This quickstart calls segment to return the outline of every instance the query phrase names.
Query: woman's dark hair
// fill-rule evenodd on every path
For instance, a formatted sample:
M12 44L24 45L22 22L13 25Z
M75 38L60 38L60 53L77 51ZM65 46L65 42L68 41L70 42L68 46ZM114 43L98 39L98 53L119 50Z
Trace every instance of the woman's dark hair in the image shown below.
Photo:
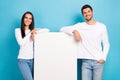
M21 34L23 39L25 36L25 28L24 19L26 14L30 14L32 17L32 22L29 27L30 30L33 30L34 28L34 18L33 14L29 11L28 11L24 13L21 20Z
M84 5L81 9L82 15L83 13L83 9L90 8L91 10L92 11L93 11L92 7L89 5L88 4Z

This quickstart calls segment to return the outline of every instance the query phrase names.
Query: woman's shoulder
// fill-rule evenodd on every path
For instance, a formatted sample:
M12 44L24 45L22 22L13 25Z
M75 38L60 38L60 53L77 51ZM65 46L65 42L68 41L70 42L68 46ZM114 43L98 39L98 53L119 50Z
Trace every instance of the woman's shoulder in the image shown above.
M15 28L15 32L17 33L20 32L20 28Z
M15 31L20 31L20 28L15 28Z

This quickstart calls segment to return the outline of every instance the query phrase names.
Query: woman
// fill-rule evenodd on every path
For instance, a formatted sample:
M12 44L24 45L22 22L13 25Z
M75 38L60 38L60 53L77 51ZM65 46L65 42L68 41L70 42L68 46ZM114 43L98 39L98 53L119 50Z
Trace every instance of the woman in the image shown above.
M16 28L15 31L15 35L18 43L20 47L18 58L18 65L23 76L24 80L33 80L33 76L34 70L33 72L34 67L34 63L33 50L34 36L36 33L43 32L49 32L49 30L47 29L39 29L39 30L34 28L34 17L32 13L28 11L29 12L25 12L22 17L21 24L21 28Z

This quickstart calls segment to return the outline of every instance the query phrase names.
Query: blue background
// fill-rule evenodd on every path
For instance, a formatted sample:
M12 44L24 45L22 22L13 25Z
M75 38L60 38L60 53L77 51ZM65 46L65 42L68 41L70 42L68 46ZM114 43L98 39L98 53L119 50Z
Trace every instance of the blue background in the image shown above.
M81 6L82 6L87 3L88 4L92 5L92 6L94 10L94 16L95 20L99 21L106 24L108 31L109 36L110 44L111 45L108 57L106 62L103 76L103 80L120 80L120 63L119 65L120 57L120 47L119 43L120 39L119 37L120 33L120 9L119 11L120 4L119 6L120 1L118 0L0 0L0 34L1 32L0 39L0 80L21 80L23 79L21 74L17 65L17 58L19 47L16 41L14 32L15 28L20 27L20 24L21 18L24 12L29 11L30 11L34 14L35 20L35 25L36 27L45 28L49 28L51 32L58 32L61 27L75 24L75 23L84 21L83 17L81 15L81 11L80 13ZM78 64L78 80L82 80L80 78L80 64ZM78 59L78 63L80 62Z

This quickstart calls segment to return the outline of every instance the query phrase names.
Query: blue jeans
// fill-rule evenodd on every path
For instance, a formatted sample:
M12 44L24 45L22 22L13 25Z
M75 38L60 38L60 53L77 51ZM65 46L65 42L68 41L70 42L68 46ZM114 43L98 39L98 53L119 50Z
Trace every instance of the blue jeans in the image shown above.
M34 59L18 59L18 65L21 72L23 76L24 80L33 80L34 66Z
M95 60L87 59L83 59L82 62L82 80L102 80L102 75L104 63L99 63Z

